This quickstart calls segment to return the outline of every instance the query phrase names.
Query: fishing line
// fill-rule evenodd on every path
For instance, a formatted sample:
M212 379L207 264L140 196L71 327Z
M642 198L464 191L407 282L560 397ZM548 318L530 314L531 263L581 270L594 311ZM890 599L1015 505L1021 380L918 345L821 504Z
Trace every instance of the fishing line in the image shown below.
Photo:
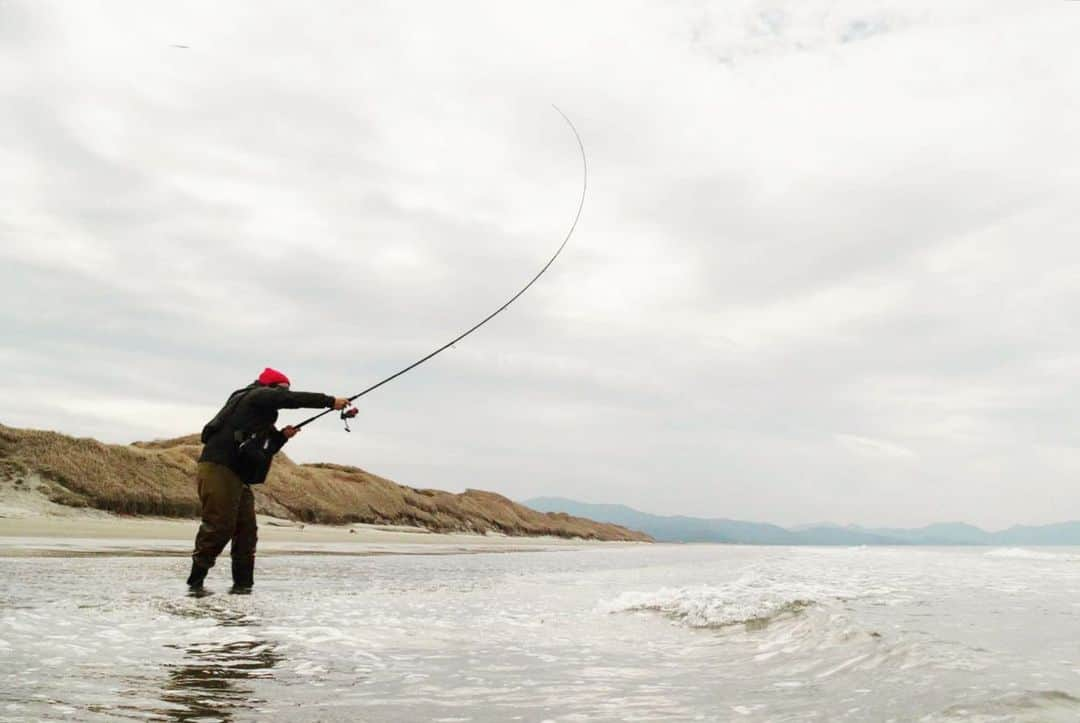
M582 140L576 128L567 115L557 106L551 106L563 117L573 133L579 147L582 162L583 176L581 193L577 210L574 219L561 244L554 254L533 278L504 304L470 328L450 341L409 365L347 399L352 402L386 384L432 358L467 337L503 311L528 290L548 269L559 256L570 239L578 223L583 209L587 187L587 160ZM328 409L292 426L299 429L334 410ZM347 420L356 415L356 408L340 411L348 431Z

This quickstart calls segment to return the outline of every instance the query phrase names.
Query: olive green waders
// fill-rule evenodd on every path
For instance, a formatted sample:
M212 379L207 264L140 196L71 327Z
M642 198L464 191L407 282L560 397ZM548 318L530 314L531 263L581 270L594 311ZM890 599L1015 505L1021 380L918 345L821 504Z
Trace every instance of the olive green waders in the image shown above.
M210 462L199 462L197 469L198 494L202 510L202 522L195 539L192 574L187 583L194 588L201 588L203 579L227 544L231 543L231 550L234 591L245 591L253 586L253 571L257 537L257 529L253 494L249 485L244 484L236 474L226 466Z

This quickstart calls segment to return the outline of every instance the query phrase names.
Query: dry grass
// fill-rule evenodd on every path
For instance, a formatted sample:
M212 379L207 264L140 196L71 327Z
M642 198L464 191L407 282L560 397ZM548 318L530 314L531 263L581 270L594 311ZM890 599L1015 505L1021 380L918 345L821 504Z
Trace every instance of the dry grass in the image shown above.
M354 467L329 464L298 465L279 453L266 484L255 487L258 512L305 521L334 524L354 522L420 526L436 532L496 532L514 536L547 535L590 539L652 541L648 536L616 525L601 523L560 513L540 513L494 493L470 489L461 494L410 488ZM59 504L92 507L124 514L148 514L176 517L197 517L199 508L195 490L195 462L202 448L196 435L124 446L103 444L95 440L74 438L52 432L15 429L0 425L0 481L15 480L35 475L51 481L48 497Z

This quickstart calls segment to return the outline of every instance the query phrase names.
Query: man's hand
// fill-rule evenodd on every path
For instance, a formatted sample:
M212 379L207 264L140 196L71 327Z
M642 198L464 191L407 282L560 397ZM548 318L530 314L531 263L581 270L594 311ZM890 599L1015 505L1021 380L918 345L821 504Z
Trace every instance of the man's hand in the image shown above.
M286 439L290 439L302 430L295 427L288 425L281 429L281 433L283 434Z
M332 409L337 410L341 410L348 406L351 402L346 398L335 398Z

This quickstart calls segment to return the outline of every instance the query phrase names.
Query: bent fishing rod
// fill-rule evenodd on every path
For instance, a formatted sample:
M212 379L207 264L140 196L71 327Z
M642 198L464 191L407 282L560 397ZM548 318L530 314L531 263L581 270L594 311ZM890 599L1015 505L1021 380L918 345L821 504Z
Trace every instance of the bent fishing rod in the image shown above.
M500 307L467 330L450 341L402 369L347 399L350 403L377 389L448 349L480 328L508 307L528 290L548 269L562 252L577 226L583 209L587 187L587 160L582 140L572 121L558 106L552 106L563 118L573 133L580 150L583 171L582 186L578 207L574 219L561 244L554 254L533 278L527 284ZM345 424L345 430L349 431L348 420L356 415L358 411L354 406L341 410L341 417ZM298 430L334 410L328 409L292 426Z

